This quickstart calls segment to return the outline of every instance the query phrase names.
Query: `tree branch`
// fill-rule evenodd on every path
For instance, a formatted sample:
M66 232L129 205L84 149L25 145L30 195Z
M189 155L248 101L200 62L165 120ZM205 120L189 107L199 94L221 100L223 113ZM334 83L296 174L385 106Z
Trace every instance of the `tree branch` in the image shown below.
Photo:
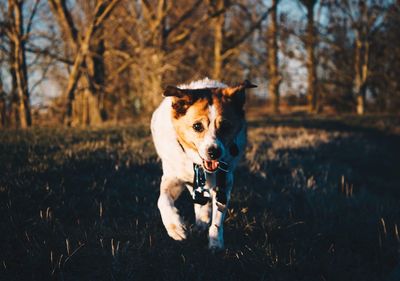
M275 7L271 6L267 11L263 13L259 20L252 24L252 26L238 39L228 46L226 47L222 50L222 54L226 53L228 51L237 47L245 41L256 29L260 28L263 21L267 19L268 16L273 9Z
M31 30L34 17L36 14L38 6L41 0L36 0L31 12L27 25L26 29L25 34L29 34Z
M78 49L79 41L79 33L74 24L71 13L67 9L65 0L48 0L51 8L58 21L61 28L68 38L70 42L74 49Z
M43 55L56 60L60 62L64 63L68 65L73 65L74 62L71 60L62 56L57 55L59 54L53 53L48 49L42 49L34 47L26 47L26 51L31 53L36 54Z
M177 28L180 24L191 17L191 16L198 7L203 1L204 0L198 0L193 4L194 5L185 12L183 14L170 28L166 30L164 35L166 39L167 38L169 34Z

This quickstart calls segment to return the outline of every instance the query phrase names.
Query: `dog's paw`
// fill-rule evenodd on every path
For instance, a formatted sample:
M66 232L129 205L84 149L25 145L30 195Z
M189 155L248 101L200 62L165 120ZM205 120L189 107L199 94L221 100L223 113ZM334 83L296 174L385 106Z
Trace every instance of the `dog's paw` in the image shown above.
M166 226L166 229L169 236L175 240L180 241L184 240L187 238L186 231L186 227L182 224L170 224Z
M209 232L209 249L213 251L214 252L224 249L224 243L222 227L221 229L218 227L214 225L210 227Z

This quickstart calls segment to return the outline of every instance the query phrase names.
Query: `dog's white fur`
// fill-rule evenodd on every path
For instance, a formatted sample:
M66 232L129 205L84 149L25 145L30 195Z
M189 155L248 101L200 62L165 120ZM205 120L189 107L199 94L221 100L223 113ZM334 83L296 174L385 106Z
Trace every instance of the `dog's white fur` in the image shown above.
M207 77L201 80L193 81L188 84L182 84L178 86L178 88L183 89L194 89L213 88L224 88L228 87L227 85L221 82L214 80L212 80Z
M154 143L158 154L162 161L163 174L160 187L160 195L158 201L158 205L163 223L170 237L176 240L182 240L186 238L186 228L177 210L174 205L174 201L179 197L185 186L193 194L193 188L192 183L194 175L193 167L193 163L202 164L202 159L207 159L208 157L206 152L208 147L213 144L217 144L222 147L223 161L228 163L229 169L226 188L228 203L233 182L233 172L244 150L246 143L246 127L244 125L236 137L235 142L239 150L239 154L234 157L227 153L228 149L223 147L216 136L214 127L209 129L202 145L198 148L199 152L189 149L183 150L177 140L177 136L172 121L172 97L166 97L153 114L151 124L151 129ZM205 188L210 190L212 197L212 202L203 206L198 204L194 204L196 223L197 227L204 228L209 227L209 248L220 249L224 247L223 232L223 223L226 211L219 211L217 207L216 194L214 190L216 179L215 173L206 173L206 184ZM228 86L224 84L207 78L202 80L193 82L189 84L177 86L182 89L190 89L213 88L217 87L224 88ZM215 112L211 105L209 109L210 124L214 124Z

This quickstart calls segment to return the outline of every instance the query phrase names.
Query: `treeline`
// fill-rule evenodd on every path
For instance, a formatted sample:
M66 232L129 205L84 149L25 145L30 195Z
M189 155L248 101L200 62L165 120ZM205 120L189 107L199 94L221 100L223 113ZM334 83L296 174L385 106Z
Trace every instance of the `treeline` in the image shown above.
M279 113L283 99L291 104L306 103L310 112L320 112L329 107L337 112L396 112L400 103L400 2L395 0L272 0L268 2L260 0L159 0L9 0L0 2L0 126L26 128L44 118L67 126L96 125L106 122L117 122L138 114L149 113L160 100L163 87L205 77L233 83L247 78L261 85L258 95L268 94L272 111ZM303 69L305 89L299 89L293 73Z

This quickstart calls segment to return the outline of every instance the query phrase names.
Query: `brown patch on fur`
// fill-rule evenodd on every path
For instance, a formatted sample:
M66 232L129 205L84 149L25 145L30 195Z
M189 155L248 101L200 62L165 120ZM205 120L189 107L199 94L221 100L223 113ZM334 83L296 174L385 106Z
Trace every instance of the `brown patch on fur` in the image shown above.
M185 115L188 108L194 104L199 100L205 99L210 100L212 93L212 89L181 89L172 86L168 86L162 95L172 97L173 118L177 119L182 116Z
M162 191L168 194L168 196L174 200L176 200L184 189L182 182L181 182L177 180L172 180L168 179L168 180L162 182Z
M184 115L177 115L177 111L173 110L173 122L178 139L184 148L188 148L192 149L197 150L196 145L204 136L205 131L209 124L208 113L209 98L199 98L187 108ZM201 122L205 129L203 132L196 132L193 128L193 124L196 122Z
M182 192L184 188L183 189L182 185L176 185L174 186L173 186L169 188L168 189L168 195L174 200L176 200Z

